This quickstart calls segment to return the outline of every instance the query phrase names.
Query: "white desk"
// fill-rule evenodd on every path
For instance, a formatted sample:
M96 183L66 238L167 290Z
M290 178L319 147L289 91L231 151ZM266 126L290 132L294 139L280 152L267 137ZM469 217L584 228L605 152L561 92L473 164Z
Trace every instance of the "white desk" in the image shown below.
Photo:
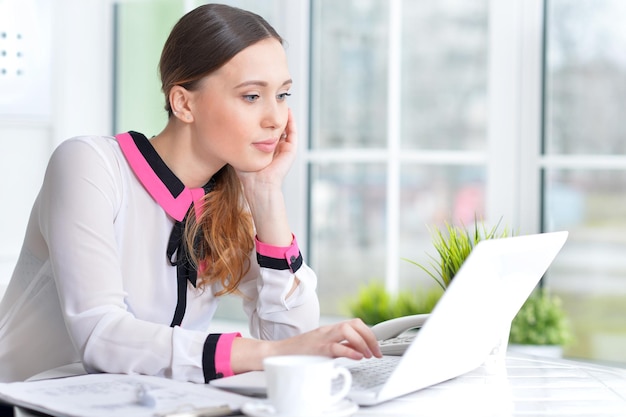
M465 375L429 388L374 407L362 407L355 416L503 416L626 416L626 370L617 368L590 365L579 362L549 359L519 355L510 353L506 361L506 369L492 370L482 367Z
M482 367L465 375L424 390L373 407L361 407L355 416L383 417L390 416L492 416L496 417L523 416L626 416L626 369L591 365L580 362L540 358L509 353L504 366L494 368ZM19 409L15 416L29 417L35 415Z

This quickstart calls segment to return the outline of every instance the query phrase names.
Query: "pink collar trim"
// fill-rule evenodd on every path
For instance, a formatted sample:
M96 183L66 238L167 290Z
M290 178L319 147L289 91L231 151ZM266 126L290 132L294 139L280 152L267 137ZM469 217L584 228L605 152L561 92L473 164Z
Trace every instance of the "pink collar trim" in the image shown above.
M200 201L205 194L204 188L188 188L183 186L182 192L175 196L173 191L165 184L159 175L153 168L135 142L136 139L127 132L115 136L125 157L131 168L139 180L148 192L161 207L172 217L178 221L182 221L192 203ZM201 208L201 204L195 204L196 214L197 216Z

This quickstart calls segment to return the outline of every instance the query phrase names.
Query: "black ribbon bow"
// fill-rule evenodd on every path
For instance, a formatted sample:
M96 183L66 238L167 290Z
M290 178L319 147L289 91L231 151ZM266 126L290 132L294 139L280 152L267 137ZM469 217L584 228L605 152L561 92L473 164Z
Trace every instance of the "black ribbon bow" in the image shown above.
M202 203L196 200L191 206L182 221L176 221L171 232L167 248L167 255L169 263L177 268L177 293L178 295L177 304L172 322L170 326L173 327L181 324L186 308L186 302L187 282L190 282L195 288L197 284L197 271L196 267L192 261L189 253L188 246L183 238L187 220L190 215L194 215L195 211L194 205ZM203 188L206 196L215 186L215 179L212 178ZM196 241L201 237L198 234Z

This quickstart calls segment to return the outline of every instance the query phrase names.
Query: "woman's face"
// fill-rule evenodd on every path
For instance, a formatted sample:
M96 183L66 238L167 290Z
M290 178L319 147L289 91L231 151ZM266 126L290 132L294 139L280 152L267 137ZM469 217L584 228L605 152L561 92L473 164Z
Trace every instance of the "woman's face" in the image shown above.
M269 38L252 45L241 51L219 69L203 79L198 90L192 91L191 109L194 119L193 127L195 137L201 139L194 145L197 151L202 153L202 157L219 167L228 164L241 171L258 171L271 163L275 148L286 126L288 114L287 96L292 83L283 46L275 38Z

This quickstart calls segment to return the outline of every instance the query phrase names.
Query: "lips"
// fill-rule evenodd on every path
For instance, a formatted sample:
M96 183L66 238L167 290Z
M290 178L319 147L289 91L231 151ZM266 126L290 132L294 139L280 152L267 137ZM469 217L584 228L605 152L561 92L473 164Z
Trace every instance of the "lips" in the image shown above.
M278 139L269 139L264 141L258 142L254 142L252 145L259 150L266 153L273 153L277 145L278 141Z

